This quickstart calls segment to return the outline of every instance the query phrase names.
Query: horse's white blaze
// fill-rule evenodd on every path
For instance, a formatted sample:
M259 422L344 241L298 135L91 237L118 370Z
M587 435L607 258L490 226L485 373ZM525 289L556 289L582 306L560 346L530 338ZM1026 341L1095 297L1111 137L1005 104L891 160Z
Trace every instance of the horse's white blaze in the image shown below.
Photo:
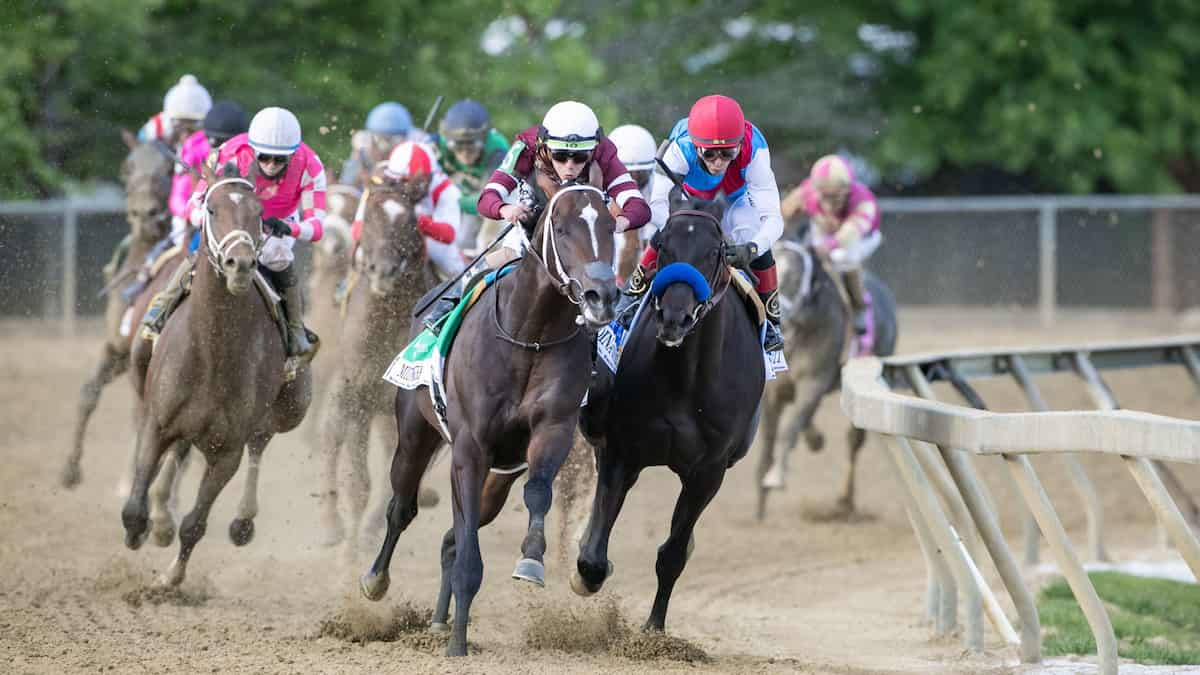
M580 215L587 224L589 228L594 254L598 259L599 256L599 248L595 225L597 219L599 214L595 208L589 202L582 210Z
M397 201L389 199L384 202L382 206L390 221L395 222L400 215L406 212L406 208L404 205Z
M242 193L230 193L228 196L231 201L236 205L239 204L243 197Z

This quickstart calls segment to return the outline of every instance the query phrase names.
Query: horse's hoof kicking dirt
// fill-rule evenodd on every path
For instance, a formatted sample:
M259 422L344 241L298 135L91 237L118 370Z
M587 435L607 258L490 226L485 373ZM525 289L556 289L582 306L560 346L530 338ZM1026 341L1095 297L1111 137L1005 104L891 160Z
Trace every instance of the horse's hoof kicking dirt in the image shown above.
M545 587L544 572L544 564L534 559L525 558L518 561L512 574L512 578L529 582L541 587Z

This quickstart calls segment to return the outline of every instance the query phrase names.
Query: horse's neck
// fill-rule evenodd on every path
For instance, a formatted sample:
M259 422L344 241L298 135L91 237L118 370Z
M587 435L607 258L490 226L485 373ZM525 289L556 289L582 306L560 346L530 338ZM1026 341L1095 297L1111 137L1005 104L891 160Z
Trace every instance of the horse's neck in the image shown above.
M204 335L217 336L235 334L255 318L255 303L261 302L254 284L243 294L235 296L227 290L224 280L202 254L195 260L195 272L190 290L192 309L190 313L191 328L193 335ZM211 340L210 350L245 352L245 346L240 340Z
M131 264L140 265L143 263L145 257L157 242L149 240L143 237L134 234L131 240L130 247L127 255L127 259Z
M519 340L544 342L562 338L575 327L575 317L579 314L566 297L554 286L541 262L530 253L526 253L514 272L507 276L513 280L505 296L501 300L500 319L505 330Z

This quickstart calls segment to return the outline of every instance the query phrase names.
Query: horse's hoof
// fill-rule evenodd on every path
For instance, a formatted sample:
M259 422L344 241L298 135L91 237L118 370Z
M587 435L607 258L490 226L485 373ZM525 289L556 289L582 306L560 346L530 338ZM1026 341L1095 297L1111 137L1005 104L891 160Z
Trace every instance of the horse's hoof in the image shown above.
M131 532L127 532L125 538L125 543L128 548L135 551L141 548L148 537L148 531L144 530L141 532L136 534Z
M168 569L159 579L159 584L164 587L177 587L184 581L186 574L186 564L180 562L178 556L172 563Z
M588 597L599 591L599 587L592 589L583 578L576 569L571 575L570 584L571 589L578 595L582 597Z
M164 525L153 527L152 530L153 540L156 546L161 547L169 547L172 543L176 532L174 523L168 520Z
M544 572L544 565L542 562L528 558L524 558L518 561L512 574L512 578L533 583L539 587L545 587Z
M824 435L818 431L812 431L805 434L805 438L806 444L810 451L814 452L819 452L823 450L825 443Z
M61 486L67 489L72 489L80 484L82 479L81 468L75 464L68 464L63 469L60 475L60 480Z
M390 583L390 576L386 571L379 574L367 573L360 578L360 589L364 597L372 601L377 601L383 598L387 593Z
M440 495L436 490L429 488L421 488L418 495L417 502L419 508L431 508L436 506L440 501Z
M779 464L773 464L772 466L763 477L761 482L761 486L766 489L782 489L784 485L783 471Z
M449 624L442 622L434 622L430 624L429 632L433 634L447 634L450 630Z
M245 546L253 539L254 533L254 523L252 519L236 518L231 523L229 529L229 535L232 542L237 546Z
M144 543L148 535L148 518L136 511L136 507L131 508L127 506L122 515L122 521L125 531L125 545L132 550L138 550Z
M453 657L463 657L467 656L467 645L465 640L457 640L452 637L447 646L446 656Z

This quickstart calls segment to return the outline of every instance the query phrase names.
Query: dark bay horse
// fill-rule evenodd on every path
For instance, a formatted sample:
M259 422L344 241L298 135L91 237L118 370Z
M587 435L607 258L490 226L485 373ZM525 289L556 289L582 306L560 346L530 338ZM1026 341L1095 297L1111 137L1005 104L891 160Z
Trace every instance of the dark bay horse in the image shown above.
M825 396L839 388L841 367L849 350L850 341L855 340L847 307L837 284L801 231L798 236L785 237L773 247L777 262L780 285L779 290L789 369L767 386L759 437L762 446L756 473L757 501L756 518L764 519L769 490L783 489L787 474L787 456L802 434L810 450L819 451L824 447L824 435L811 424L816 411ZM886 357L894 353L898 332L895 300L891 290L877 277L864 270L864 283L872 299L875 331L873 354ZM841 493L827 518L849 518L855 514L854 496L857 458L865 442L865 432L848 424L847 437L849 464Z
M149 251L169 233L171 215L168 206L171 185L172 163L159 143L139 143L126 131L125 140L131 151L122 164L120 174L126 193L126 218L130 226L130 246L122 263L114 272L106 298L105 321L105 340L96 370L81 389L71 451L61 473L61 484L69 489L75 486L82 480L81 462L87 425L99 402L103 388L128 369L130 348L140 314L126 320L126 313L131 304L121 295L124 288L134 281ZM122 334L123 319L128 322L126 334Z
M348 293L341 322L340 342L327 397L322 406L321 439L325 460L322 474L321 501L322 544L334 545L343 539L343 524L338 510L337 471L339 457L346 457L350 466L350 478L345 501L349 503L351 519L347 551L352 559L357 549L370 489L368 440L372 422L393 411L394 387L380 377L394 356L404 348L415 303L435 283L425 262L425 240L417 228L415 207L428 191L429 177L395 180L377 173L378 182L370 186L363 221L357 267L358 281ZM391 447L395 447L393 420L383 422Z
M497 517L516 478L527 468L529 476L523 493L530 520L513 577L544 586L545 517L551 506L553 481L571 448L592 365L592 341L584 327L594 330L611 322L618 293L612 268L614 223L601 190L587 185L556 186L539 177L539 186L550 199L529 237L529 248L512 273L503 276L483 293L472 312L467 314L445 366L445 400L452 461L453 528L445 534L442 547L442 588L433 617L434 629L445 629L451 595L457 603L447 655L466 655L469 610L482 581L483 567L477 530ZM394 494L387 515L387 534L378 557L360 583L365 597L380 600L389 586L389 566L399 535L416 516L418 487L433 454L444 442L427 390L398 390L395 409L400 438L393 460L391 477Z
M247 447L250 460L245 497L230 530L231 540L242 546L253 536L253 519L257 512L256 484L261 456L272 436L299 426L309 405L311 376L307 367L302 365L293 381L285 381L283 336L259 293L253 289L261 231L262 207L254 191L256 165L246 179L240 176L236 164L229 163L218 177L205 167L203 248L208 264L197 264L189 296L171 316L150 355L150 342L138 340L133 351L134 383L143 402L139 409L135 474L131 492L122 512L126 545L137 550L146 539L148 522L147 492L167 448L191 445L204 454L207 462L194 509L184 518L179 529L180 551L162 581L175 586L184 580L187 562L197 542L205 533L210 507L237 469Z
M581 429L596 450L597 484L590 517L570 586L578 595L597 593L612 569L607 555L610 536L626 495L646 466L667 466L679 476L682 486L671 521L669 538L657 551L658 589L645 629L663 631L671 592L689 557L695 522L721 486L726 470L745 455L753 439L766 375L757 320L731 286L731 272L725 258L727 244L720 227L721 206L712 202L680 201L678 187L672 193L672 213L659 235L658 273L622 351L615 376L603 364L596 367L597 377L582 417Z

